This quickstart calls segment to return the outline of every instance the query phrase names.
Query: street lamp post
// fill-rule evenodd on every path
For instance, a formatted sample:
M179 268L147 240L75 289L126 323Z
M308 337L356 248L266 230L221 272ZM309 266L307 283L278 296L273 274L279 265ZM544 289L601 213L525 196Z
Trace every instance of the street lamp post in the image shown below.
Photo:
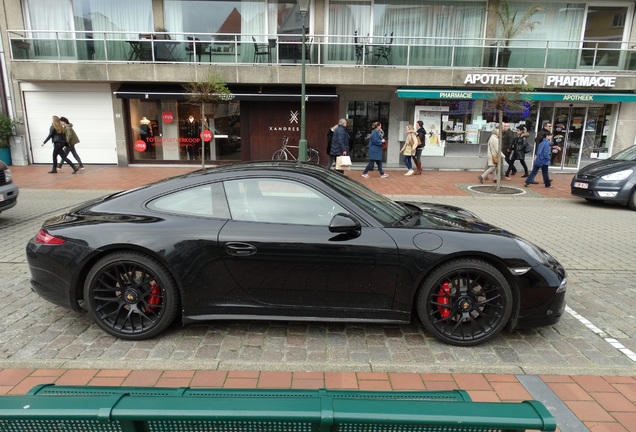
M298 161L307 161L307 155L306 125L305 110L306 95L305 82L306 56L306 18L311 0L297 0L302 21L302 34L301 57L302 61L301 66L301 110L300 129L299 152Z

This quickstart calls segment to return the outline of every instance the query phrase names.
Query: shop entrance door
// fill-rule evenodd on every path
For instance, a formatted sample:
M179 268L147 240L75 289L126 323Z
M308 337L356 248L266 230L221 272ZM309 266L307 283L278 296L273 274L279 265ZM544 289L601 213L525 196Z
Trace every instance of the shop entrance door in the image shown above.
M551 166L561 168L578 168L581 151L584 140L586 119L588 106L564 105L556 104L553 109L552 126L553 124L553 146L551 157Z

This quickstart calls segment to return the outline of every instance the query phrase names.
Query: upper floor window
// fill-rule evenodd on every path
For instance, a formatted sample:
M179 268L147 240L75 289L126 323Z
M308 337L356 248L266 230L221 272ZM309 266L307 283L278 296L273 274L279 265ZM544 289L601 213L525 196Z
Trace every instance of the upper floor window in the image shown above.
M24 10L26 28L30 30L75 31L95 31L132 32L130 33L148 32L153 30L152 0L26 0ZM70 38L69 34L60 34L58 38Z

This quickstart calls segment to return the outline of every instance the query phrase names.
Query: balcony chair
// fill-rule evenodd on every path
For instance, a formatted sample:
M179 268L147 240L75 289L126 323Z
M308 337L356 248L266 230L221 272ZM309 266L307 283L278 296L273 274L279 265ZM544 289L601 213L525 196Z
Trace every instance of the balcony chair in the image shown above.
M354 33L354 43L356 60L356 64L362 64L363 62L364 57L365 53L365 48L364 46L359 39L357 29ZM368 34L367 37L368 39Z
M374 64L379 64L381 59L386 59L387 64L391 64L390 58L392 47L393 40L394 36L394 32L391 32L388 42L386 40L386 33L385 36L385 44L377 49L374 55Z
M271 49L271 42L267 44L261 44L257 43L255 38L252 36L254 47L254 63L257 63L263 56L267 56L268 62L270 63L272 62Z

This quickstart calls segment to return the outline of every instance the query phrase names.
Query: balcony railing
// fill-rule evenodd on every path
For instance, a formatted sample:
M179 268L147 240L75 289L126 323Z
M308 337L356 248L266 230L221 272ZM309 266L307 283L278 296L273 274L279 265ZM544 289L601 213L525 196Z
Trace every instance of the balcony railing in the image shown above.
M564 41L517 39L510 41L510 48L495 39L466 39L386 36L365 38L349 35L308 35L306 41L306 58L308 64L325 65L421 68L486 68L595 70L636 71L636 49L627 47L627 43L618 41L568 40ZM257 34L157 33L18 31L9 31L12 61L128 63L197 63L239 65L262 63L274 65L300 63L302 42L300 34L269 35Z

